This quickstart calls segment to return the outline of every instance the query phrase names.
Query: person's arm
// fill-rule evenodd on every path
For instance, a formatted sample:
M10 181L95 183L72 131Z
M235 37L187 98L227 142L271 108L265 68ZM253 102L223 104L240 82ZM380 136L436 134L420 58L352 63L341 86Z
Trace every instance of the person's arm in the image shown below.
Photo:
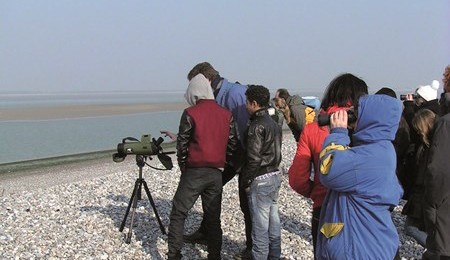
M261 158L261 150L263 146L262 142L264 141L263 134L264 131L263 126L258 125L256 126L250 126L248 130L246 151L247 153L247 159L246 166L242 173L242 178L241 185L245 188L249 187L256 176L260 168L262 159Z
M240 162L237 157L238 156L237 151L238 146L239 144L238 135L236 127L236 124L233 118L234 117L231 117L230 124L230 130L227 147L226 156L226 164L235 169L236 170L241 166L237 164L241 163Z
M306 129L305 132L300 135L300 138L297 146L297 150L293 160L293 162L289 170L289 184L293 190L302 195L306 197L310 196L312 186L311 185L310 177L311 171L311 162L313 157L313 153L310 147L309 134Z
M297 109L290 109L291 119L289 125L293 125L298 132L301 133L305 125L305 119L306 117L304 107L300 106L298 107L295 108Z
M349 192L354 191L356 184L356 176L355 172L353 151L349 149L350 139L348 135L347 122L347 113L344 109L333 114L330 119L330 124L331 128L330 135L325 140L323 144L319 162L320 174L320 181L327 188L342 192Z
M188 155L188 147L190 139L192 135L193 128L191 120L185 109L182 115L180 121L179 129L179 133L177 137L177 158L180 169L183 174L185 172Z
M160 133L164 135L165 137L169 137L172 141L176 141L177 139L177 134L175 134L169 131L165 130L160 130Z

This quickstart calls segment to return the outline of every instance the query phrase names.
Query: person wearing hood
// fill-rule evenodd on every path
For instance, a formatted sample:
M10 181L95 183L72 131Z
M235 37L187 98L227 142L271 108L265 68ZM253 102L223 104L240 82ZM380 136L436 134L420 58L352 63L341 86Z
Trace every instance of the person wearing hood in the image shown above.
M329 189L323 203L319 226L320 230L317 242L317 258L322 259L394 259L399 246L399 237L391 216L391 209L399 204L403 191L396 176L396 157L394 147L392 143L399 125L402 108L401 101L386 95L368 95L360 98L357 110L357 120L352 127L348 125L347 111L341 110L331 115L331 134L325 139L320 156L320 179L322 184ZM352 147L350 147L350 138L348 134L348 126L355 129L352 138Z
M291 166L289 169L289 184L293 190L305 197L311 198L313 202L313 206L311 222L311 230L314 253L316 250L316 243L321 209L327 190L321 183L318 175L319 171L318 164L319 156L323 142L329 134L329 126L319 126L317 121L306 125L300 137L295 155ZM358 103L359 97L368 93L368 87L363 80L349 73L337 76L330 82L324 94L321 105L320 114L330 114L340 110L347 109ZM313 172L311 168L311 162L313 162Z
M275 105L279 110L283 112L284 117L287 124L295 138L296 142L298 142L301 133L306 123L306 118L305 109L306 105L304 105L303 99L297 95L290 95L287 89L282 88L276 91L274 99Z
M238 148L235 154L235 163L234 167L228 167L226 166L222 174L222 184L224 185L230 181L235 175L239 175L238 184L239 182L239 204L244 217L245 227L245 237L246 235L245 247L235 257L238 259L247 259L251 256L252 244L252 225L249 206L246 192L242 189L240 184L242 180L242 164L245 154L244 148L245 142L245 135L249 121L249 114L246 107L246 95L247 85L240 84L239 82L232 82L221 76L217 70L208 62L202 62L195 65L189 72L187 76L189 81L198 74L203 74L209 80L215 100L222 107L231 112L236 123L239 142ZM205 215L199 227L195 232L184 236L184 241L190 243L198 243L202 244L206 242L205 232L207 232L207 228L205 224L206 220Z
M216 103L209 81L203 74L199 74L192 78L186 91L185 98L190 106L184 110L181 117L177 139L177 158L181 174L180 181L172 202L172 209L170 215L170 219L168 239L168 259L181 259L181 249L183 245L183 235L185 220L189 211L193 206L199 196L201 195L203 211L206 216L208 259L221 259L222 233L220 221L222 193L222 171L225 165L232 163L231 159L236 150L238 142L236 129L231 112Z

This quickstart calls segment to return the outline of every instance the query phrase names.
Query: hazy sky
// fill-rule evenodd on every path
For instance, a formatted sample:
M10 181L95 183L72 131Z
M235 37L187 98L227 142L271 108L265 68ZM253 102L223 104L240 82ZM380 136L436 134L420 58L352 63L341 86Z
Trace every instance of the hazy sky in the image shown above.
M433 79L441 81L443 70L450 62L450 0L364 1L360 0L326 1L127 1L106 0L102 1L64 0L41 1L0 0L0 92L31 91L51 92L153 90L184 90L187 85L186 73L198 62L209 61L225 77L232 81L262 84L272 89L283 87L296 91L321 90L337 75L344 72L350 72L365 79L372 93L382 86L389 86L397 90L414 90L417 85L430 84Z

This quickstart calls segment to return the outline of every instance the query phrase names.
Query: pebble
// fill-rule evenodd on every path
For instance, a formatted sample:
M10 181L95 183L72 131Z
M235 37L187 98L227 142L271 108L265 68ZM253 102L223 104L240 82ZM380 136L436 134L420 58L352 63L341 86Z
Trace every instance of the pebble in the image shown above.
M100 169L88 168L96 177L90 178L73 183L67 183L49 187L16 192L0 197L0 259L167 259L167 235L163 235L144 190L136 211L130 244L125 243L124 236L128 233L131 211L123 232L119 231L137 176L138 169L133 159L128 157L125 162L105 164ZM279 199L279 206L282 223L282 256L286 259L313 259L311 235L310 231L311 201L295 193L289 186L287 172L296 151L296 143L289 134L285 134L282 151L283 157L282 166L285 172ZM222 259L232 259L245 245L243 216L239 207L236 177L223 188L222 219L223 238ZM178 185L180 174L175 162L171 171L160 171L144 167L143 176L148 185L160 217L167 233L172 199ZM419 259L424 249L411 238L402 233L405 217L401 213L404 201L393 211L393 218L400 236L400 253L403 259ZM197 229L202 218L201 200L198 200L190 212L185 224L185 233L190 233ZM206 246L185 244L182 253L186 259L205 259L207 255ZM157 167L163 167L157 160L153 159L147 163ZM61 174L76 174L73 169Z

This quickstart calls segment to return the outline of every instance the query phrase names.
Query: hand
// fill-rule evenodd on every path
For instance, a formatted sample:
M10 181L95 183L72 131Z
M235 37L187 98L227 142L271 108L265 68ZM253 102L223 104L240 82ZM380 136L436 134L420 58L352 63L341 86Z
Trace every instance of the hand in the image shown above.
M330 115L330 127L333 128L347 128L348 117L347 112L346 110L340 110Z
M248 193L250 192L250 187L246 187L248 188L245 188L245 192Z
M413 101L414 99L414 95L412 94L408 94L407 93L406 98L405 100L409 101Z
M161 130L160 133L164 135L166 136L164 137L169 137L171 140L176 141L177 139L177 135L169 131L163 130Z

